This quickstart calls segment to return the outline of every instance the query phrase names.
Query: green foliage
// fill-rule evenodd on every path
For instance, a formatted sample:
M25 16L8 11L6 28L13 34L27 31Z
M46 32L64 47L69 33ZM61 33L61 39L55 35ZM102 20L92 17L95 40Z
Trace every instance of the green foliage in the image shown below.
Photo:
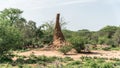
M99 36L98 38L98 33L96 32L92 32L91 40L89 40L89 43L93 45L97 45L99 40L98 41Z
M105 63L101 65L100 64L100 68L114 68L113 65L114 64L107 62L109 63Z
M63 53L64 53L65 56L66 54L66 53L70 51L72 48L72 46L70 45L65 45L63 46L58 50Z
M90 31L86 29L81 29L83 30L78 30L77 32L80 37L84 37L87 41L88 40L91 38L92 32L90 32Z
M6 25L6 23L0 23L0 54L4 54L11 49L16 49L21 47L22 43L21 33L20 33L18 29L17 29L13 26L8 25L10 24Z
M4 21L8 20L6 21L9 21L10 25L14 25L13 24L17 22L15 21L18 21L21 17L21 15L23 11L19 10L21 9L10 8L9 9L5 9L2 11L1 12L0 16L0 20Z
M3 68L7 66L7 68L11 67L10 68L16 67L14 68L18 67L17 68L21 67L26 68L33 68L45 66L43 67L48 68L57 68L55 67L60 68L118 68L120 67L120 63L119 61L120 59L115 58L111 59L102 58L96 57L89 57L83 56L79 59L81 60L71 60L70 57L68 58L69 57L64 58L56 57L52 57L40 56L36 56L32 54L31 56L27 57L18 56L20 57L11 64L14 66L11 66L8 62L10 61L6 62L9 64L3 64L1 65L0 63L0 67L4 67ZM58 59L64 60L67 59L65 58L70 59L70 61L65 60L67 61L65 62L59 61ZM29 60L31 62L25 62L28 61ZM34 59L36 62L33 62ZM112 61L107 61L107 60L111 60ZM56 62L56 60L58 61L60 62ZM27 58L27 60L25 59ZM84 61L81 61L82 60Z
M105 62L105 59L103 58L99 58L95 57L97 58L85 57L81 57L81 59L83 59L85 63L82 65L82 68L114 68L114 67L113 63L109 62Z
M102 48L102 50L109 51L114 50L119 51L120 49L120 47L104 47L106 48Z
M104 40L106 41L105 44L109 45L111 47L116 47L115 44L115 42L111 39L106 39L108 40Z
M75 38L71 38L69 41L72 43L73 47L78 53L82 51L80 50L84 50L85 48L84 44L87 43L86 39L85 39L81 37L82 38L78 37L73 37Z
M62 30L62 31L64 35L65 39L69 41L69 39L70 39L75 36L77 36L76 32L74 31L69 30L66 29Z
M62 59L65 61L73 61L73 58L69 57L66 57Z
M8 9L4 9L4 10L0 12L0 23L1 23L0 25L5 27L5 29L2 29L4 27L1 27L1 31L2 30L6 30L6 32L10 32L10 31L14 33L12 34L7 33L9 34L7 35L10 35L12 38L12 35L16 35L16 36L13 37L15 37L19 40L19 42L14 41L14 40L11 39L10 45L12 41L13 42L16 42L16 43L23 42L19 45L23 45L23 49L25 46L26 48L30 47L41 46L42 42L41 44L41 39L43 35L43 33L41 29L41 27L36 28L38 27L36 27L36 22L35 22L31 20L27 22L26 19L25 20L22 16L23 11L22 11L19 9L14 8L10 8ZM17 38L17 35L15 34L19 33L21 37L20 36L21 40L18 39L20 38ZM3 41L0 37L0 42L4 42ZM10 42L5 42L8 43ZM8 28L8 31L7 30Z
M98 43L100 44L104 44L107 39L104 37L99 37L99 39Z
M0 63L2 63L13 62L12 57L13 59L13 55L9 55L11 54L7 55L1 55L0 58Z
M115 33L113 37L114 42L116 43L114 44L119 46L120 44L120 27Z
M116 31L117 29L117 27L115 26L107 26L103 28L99 31L99 35L102 36L103 36L107 38L112 38L112 37Z
M74 61L67 64L68 65L80 65L82 63L79 61Z
M104 47L106 48L102 48L102 50L109 51L110 51L111 47Z

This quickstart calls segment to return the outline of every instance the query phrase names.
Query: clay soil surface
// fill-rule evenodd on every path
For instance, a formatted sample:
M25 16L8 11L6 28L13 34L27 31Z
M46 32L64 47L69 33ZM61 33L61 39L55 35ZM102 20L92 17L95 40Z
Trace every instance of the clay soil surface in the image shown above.
M74 60L78 60L81 56L96 57L110 58L120 58L120 51L107 51L99 50L95 50L91 51L92 53L87 54L89 53L84 53L72 54L72 53L67 55L63 55L63 54L57 51L44 51L37 49L36 50L32 50L25 52L20 53L17 55L21 55L28 56L32 54L36 55L37 56L43 55L47 56L51 56L62 57L70 57L74 59Z

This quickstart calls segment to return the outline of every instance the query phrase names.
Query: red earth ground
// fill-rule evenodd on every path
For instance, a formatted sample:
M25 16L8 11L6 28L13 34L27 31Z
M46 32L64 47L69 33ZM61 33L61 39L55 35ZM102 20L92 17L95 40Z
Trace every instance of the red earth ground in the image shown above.
M96 50L90 51L93 53L88 53L84 54L86 53L82 53L72 54L72 53L67 55L63 55L63 54L57 51L43 51L39 49L33 49L35 50L31 50L26 52L22 52L17 55L21 55L28 56L32 54L33 54L37 56L45 55L46 56L50 56L63 57L70 57L74 59L74 60L78 60L81 56L96 57L110 58L120 58L120 51L106 51L100 50Z

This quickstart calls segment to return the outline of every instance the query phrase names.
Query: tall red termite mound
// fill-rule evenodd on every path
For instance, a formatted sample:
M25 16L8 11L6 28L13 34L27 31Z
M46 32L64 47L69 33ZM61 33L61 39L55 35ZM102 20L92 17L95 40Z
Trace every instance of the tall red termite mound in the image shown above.
M60 14L58 13L56 17L56 22L53 35L53 40L52 47L55 48L59 48L66 44L64 36L61 30L60 21L59 23L60 18Z
M53 35L53 41L51 45L50 43L50 46L45 47L40 50L56 50L63 46L68 45L69 45L69 43L65 41L65 38L61 30L60 21L59 23L60 18L60 14L58 13L56 17L56 21L54 30Z

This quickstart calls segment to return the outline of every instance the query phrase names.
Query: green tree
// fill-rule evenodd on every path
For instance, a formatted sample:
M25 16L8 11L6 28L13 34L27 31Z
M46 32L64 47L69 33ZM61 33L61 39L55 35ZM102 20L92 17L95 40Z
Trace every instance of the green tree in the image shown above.
M5 10L1 11L0 17L0 20L5 20L3 21L8 20L11 25L14 25L12 24L16 23L17 20L21 19L21 14L24 12L19 9L11 8L7 9L3 9Z
M86 29L84 29L77 31L77 32L80 37L84 37L86 39L84 40L90 41L92 36L92 32Z
M5 54L11 49L15 49L23 47L21 46L22 44L21 34L18 29L17 29L13 26L7 25L5 24L10 24L8 22L4 23L6 22L2 23L4 22L0 22L0 55Z
M99 36L98 36L97 32L92 32L91 40L89 42L90 44L97 45L99 40L98 41Z
M79 30L78 33L80 36L84 36L88 37L92 34L91 33L90 31L86 29L81 29L83 30Z
M77 32L65 29L62 31L64 35L66 40L68 40L74 36L78 36Z
M116 31L118 27L114 26L107 26L103 28L99 31L98 30L98 35L101 36L103 36L107 38L112 38L112 37Z
M14 8L10 8L8 9L3 9L5 10L1 11L0 16L0 21L4 22L8 22L6 23L9 24L11 26L13 26L21 32L22 34L23 45L26 45L24 46L29 45L33 45L37 43L38 41L38 34L35 33L41 33L37 31L40 31L39 28L36 27L36 22L35 22L31 20L27 22L26 19L25 19L21 16L23 12L24 11L22 11L19 9Z
M116 45L120 46L120 28L118 28L113 37L113 38L115 45Z

